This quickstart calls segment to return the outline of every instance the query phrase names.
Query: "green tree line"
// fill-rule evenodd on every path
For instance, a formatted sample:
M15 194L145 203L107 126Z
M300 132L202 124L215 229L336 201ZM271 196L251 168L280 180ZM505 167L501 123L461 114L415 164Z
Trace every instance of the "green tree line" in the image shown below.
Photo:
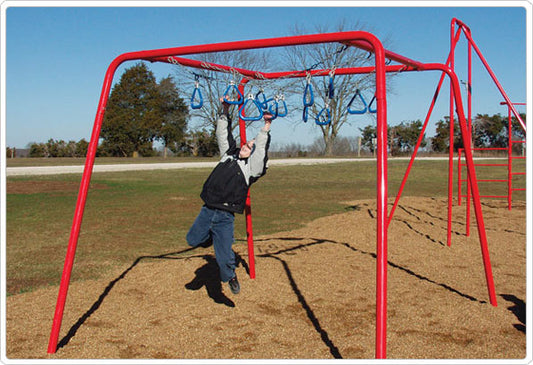
M486 114L477 114L472 121L472 130L473 146L480 148L506 148L509 144L508 118L497 114L490 116ZM393 126L389 125L387 134L388 144L388 150L390 154L396 156L410 154L415 148L422 130L423 124L420 120L399 123ZM421 142L420 147L428 147L434 153L447 153L449 149L450 135L450 118L447 116L436 123L436 131L434 136L429 139L424 135ZM368 125L360 129L362 136L362 147L371 152L375 152L376 144L376 126ZM516 117L512 117L511 135L513 140L525 140L525 132L520 125ZM455 151L464 146L462 136L456 116L454 126L454 136L453 143ZM522 144L514 144L513 153L522 153ZM522 120L526 122L526 114L520 114Z
M32 143L30 146L28 155L31 157L85 157L87 153L89 143L84 138L77 142L72 140L67 142L60 140L49 139L46 143Z

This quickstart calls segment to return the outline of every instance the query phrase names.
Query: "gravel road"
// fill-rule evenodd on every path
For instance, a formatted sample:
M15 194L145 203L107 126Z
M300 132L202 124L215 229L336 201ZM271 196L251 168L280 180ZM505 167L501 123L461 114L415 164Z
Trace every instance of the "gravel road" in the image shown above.
M189 162L179 163L121 164L94 165L93 172L115 172L122 171L145 170L177 169L192 168L213 168L217 162ZM27 167L6 167L6 176L41 175L64 174L82 174L84 166L79 165L77 166L49 166ZM323 158L315 159L303 158L301 159L273 159L269 160L269 166L282 165L303 165L324 164L359 161L375 162L375 159L367 158ZM441 160L447 160L447 157L434 157L428 158L420 157L416 160L426 159ZM410 158L394 158L394 160L407 160Z

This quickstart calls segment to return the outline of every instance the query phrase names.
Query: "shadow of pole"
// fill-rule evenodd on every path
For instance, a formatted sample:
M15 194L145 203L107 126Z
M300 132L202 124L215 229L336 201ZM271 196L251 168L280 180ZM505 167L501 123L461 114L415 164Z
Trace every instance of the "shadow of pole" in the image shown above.
M319 334L322 340L326 345L329 349L330 352L335 359L342 359L339 349L335 346L329 337L328 333L322 328L318 319L300 291L294 279L287 263L287 262L278 257L272 255L267 254L261 256L263 257L275 259L281 262L286 273L291 286L299 301L306 313L309 319L313 325L315 329Z
M376 254L359 249L352 246L348 243L335 241L326 239L291 237L278 237L266 239L257 239L256 242L272 240L285 241L296 241L313 240L313 242L305 243L291 247L279 249L273 252L257 255L257 257L277 259L283 266L291 286L299 301L318 334L320 335L322 340L326 345L335 359L341 359L342 357L338 349L330 338L326 330L323 329L318 319L309 305L296 283L286 261L276 256L282 254L290 254L296 251L306 249L313 246L323 244L330 244L339 245L359 254L366 255L376 259ZM410 269L401 266L389 260L387 264L394 268L400 270L422 281L425 281L438 286L471 301L482 303L488 303L464 293L446 284L437 282ZM517 313L517 317L521 318ZM525 325L525 317L523 322ZM520 307L518 302L517 306Z
M357 253L370 256L375 259L377 257L375 253L365 251L354 247L347 243L334 241L333 240L312 238L306 238L315 241L284 249L281 249L273 253L258 255L260 257L275 255L286 253L320 244L331 244L340 245L349 249ZM388 264L393 268L400 270L420 280L425 281L443 288L466 299L484 304L488 302L476 298L467 294L463 293L456 289L446 284L437 282L434 280L417 273L410 269L404 267L389 260L388 259ZM271 240L304 240L304 238L274 238Z
M125 270L116 278L109 283L96 301L92 305L76 322L69 330L65 336L60 340L57 346L56 351L68 344L70 340L74 337L79 329L94 312L100 307L104 300L109 294L115 285L121 280L136 266L144 259L180 259L171 257L173 255L179 255L193 250L195 248L189 248L182 251L176 252L153 256L143 256L139 257Z

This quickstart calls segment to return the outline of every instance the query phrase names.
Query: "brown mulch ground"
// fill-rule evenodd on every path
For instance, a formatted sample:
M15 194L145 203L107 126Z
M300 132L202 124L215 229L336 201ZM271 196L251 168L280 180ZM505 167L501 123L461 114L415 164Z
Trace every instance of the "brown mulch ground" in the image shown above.
M237 270L242 289L240 295L232 295L226 285L220 285L212 248L201 248L179 255L171 248L156 258L141 258L98 281L77 282L70 286L57 353L52 355L46 353L58 287L47 288L7 298L7 358L12 359L230 359L373 359L375 344L375 201L350 202L351 209L345 213L319 219L302 229L268 236L256 236L256 280L248 278L246 263L241 263ZM469 238L464 235L464 207L454 207L453 239L451 248L446 246L446 199L403 198L389 229L388 304L387 357L393 359L523 359L526 355L525 314L526 284L526 206L519 203L509 212L503 201L486 201L483 206L498 302L497 308L489 303L480 247L475 225ZM241 258L248 262L245 243L239 240L233 248Z

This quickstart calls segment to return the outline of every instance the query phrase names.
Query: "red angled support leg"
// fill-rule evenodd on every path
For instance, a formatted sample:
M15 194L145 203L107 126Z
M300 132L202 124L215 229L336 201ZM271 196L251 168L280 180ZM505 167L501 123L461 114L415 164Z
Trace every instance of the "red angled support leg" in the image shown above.
M450 72L451 84L454 89L455 100L458 116L460 128L464 145L465 158L467 166L468 178L473 202L481 248L490 303L494 306L497 306L497 302L492 271L485 226L481 206L481 204L472 152L471 139L470 133L468 128L461 101L459 89L459 83L457 77L454 73Z
M72 225L59 291L47 352L52 353L56 353L58 339L71 275L77 245L86 201L93 169L105 108L109 94L114 73L116 69L122 60L118 57L109 66L106 74L94 124L81 182Z

